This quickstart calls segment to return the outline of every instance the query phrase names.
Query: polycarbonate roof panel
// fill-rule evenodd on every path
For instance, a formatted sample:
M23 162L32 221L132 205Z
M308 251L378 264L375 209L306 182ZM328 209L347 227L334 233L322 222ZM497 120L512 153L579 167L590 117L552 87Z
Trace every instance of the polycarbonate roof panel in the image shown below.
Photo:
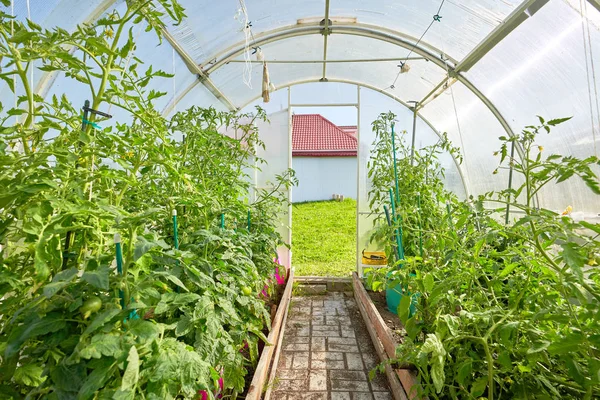
M406 102L411 101L419 101L437 85L445 76L445 71L427 60L412 60L406 61L411 68L409 72L398 75L400 60L405 58L408 54L408 50L402 48L383 41L360 37L352 37L352 46L347 45L348 37L334 34L329 37L328 54L328 59L334 60L341 59L351 59L398 58L394 61L376 62L342 63L327 63L327 78L334 79L340 79L363 83L388 92Z
M590 18L589 27L593 59L589 52L585 53L579 2L555 0L549 3L510 34L465 75L493 102L508 121L514 131L520 132L524 126L537 124L537 114L547 119L573 116L571 120L559 126L549 135L543 134L538 139L547 154L556 153L584 158L594 154L594 139L593 124L596 137L596 152L600 152L600 120L596 108L596 96L591 68L593 62L597 78L600 78L600 13L587 3L587 12ZM576 210L587 212L600 212L600 204L589 193L582 182L576 178L540 193L541 206L558 210L570 205ZM595 85L600 91L600 81ZM588 86L588 71L591 79ZM588 68L586 72L586 55ZM585 35L587 41L587 28Z
M441 4L443 5L439 13L441 18L439 22L435 22L422 40L427 43L441 50L453 58L459 60L465 56L490 32L506 18L521 2L520 0L447 0L443 2L438 0L400 1L376 0L370 0L366 2L361 0L332 0L330 16L352 16L357 18L359 22L401 31L402 33L415 39L420 38L426 28L433 20L433 16L437 14Z
M499 159L492 154L500 149L501 143L498 138L506 134L504 129L490 110L467 88L462 84L457 82L435 99L426 105L420 112L426 118L439 130L447 133L454 146L460 148L464 159L462 164L467 184L472 195L478 195L494 190L502 190L508 187L508 172L500 169L497 174L492 174L498 165Z
M519 4L521 0L446 0L439 14L441 18L439 22L435 22L423 40L423 44L429 44L439 49L455 59L460 59L466 55ZM168 28L197 63L204 63L217 55L221 51L245 40L243 29L245 25L238 11L241 7L239 2L231 0L219 2L183 0L181 4L186 8L187 19L182 25ZM424 33L426 27L432 22L442 2L437 0L403 1L371 0L367 2L359 0L332 0L330 6L330 19L336 24L335 20L340 19L341 23L348 18L356 18L356 22L401 31L412 43ZM325 16L325 0L298 1L294 0L262 0L246 2L247 15L254 35L286 26L296 25L299 20L318 22Z

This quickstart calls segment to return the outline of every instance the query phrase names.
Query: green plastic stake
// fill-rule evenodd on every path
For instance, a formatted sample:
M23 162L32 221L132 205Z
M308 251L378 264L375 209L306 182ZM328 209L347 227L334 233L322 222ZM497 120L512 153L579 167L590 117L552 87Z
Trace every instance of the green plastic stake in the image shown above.
M418 217L419 237L419 241L420 255L423 260L424 255L423 254L423 244L422 235L421 214L421 197L419 191L417 194L418 213Z
M174 245L175 249L179 249L178 231L177 216L177 210L173 208L172 213L173 228L174 236Z
M402 245L402 241L401 237L400 230L396 228L395 231L396 240L396 244L398 252L399 259L404 259L404 251ZM395 225L397 224L396 211L395 206L393 189L390 189L389 191L391 203L392 211L392 216L394 224Z
M452 222L451 211L450 202L448 201L446 201L446 206L448 218L449 224L451 229L454 230L453 221Z
M123 257L122 253L121 236L117 232L114 236L115 247L116 253L116 258L117 270L119 275L123 276ZM119 289L120 304L123 309L125 308L124 293L123 289Z
M389 210L387 206L385 204L383 207L388 225L390 227L392 227L392 221L391 219ZM396 259L398 260L400 259L399 252L398 248L396 246L395 251ZM395 235L393 235L392 237L392 241L394 239Z
M224 229L225 227L225 215L223 212L221 215L221 220L220 225L221 229Z
M251 228L251 214L250 210L248 210L247 215L247 228L249 232Z

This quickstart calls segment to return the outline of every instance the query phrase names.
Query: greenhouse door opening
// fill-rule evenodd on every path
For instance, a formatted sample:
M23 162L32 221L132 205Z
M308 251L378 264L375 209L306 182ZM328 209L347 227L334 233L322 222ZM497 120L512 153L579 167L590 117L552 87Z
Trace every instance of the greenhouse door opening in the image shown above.
M358 128L357 123L357 107L339 106L328 104L327 106L317 105L313 107L307 105L294 108L291 116L292 146L292 165L299 183L292 190L293 205L292 210L293 219L292 242L293 263L297 276L325 276L348 277L356 270L356 221Z

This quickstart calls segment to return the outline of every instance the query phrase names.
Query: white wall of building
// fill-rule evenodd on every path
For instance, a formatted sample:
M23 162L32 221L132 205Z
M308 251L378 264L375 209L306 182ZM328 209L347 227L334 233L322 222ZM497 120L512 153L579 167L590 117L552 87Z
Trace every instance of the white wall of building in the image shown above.
M357 161L356 157L292 157L292 167L295 171L300 184L293 188L292 199L294 203L310 201L328 200L332 199L332 194L338 194L342 195L346 198L356 199L357 187Z

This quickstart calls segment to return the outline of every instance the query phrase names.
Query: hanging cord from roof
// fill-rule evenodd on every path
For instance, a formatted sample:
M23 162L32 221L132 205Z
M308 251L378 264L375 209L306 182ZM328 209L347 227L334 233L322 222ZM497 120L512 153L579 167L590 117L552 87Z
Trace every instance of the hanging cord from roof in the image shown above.
M441 22L442 17L440 13L445 2L445 0L442 0L436 14L434 15L432 20L424 32L410 50L408 54L403 61L402 60L399 64L400 69L392 84L387 88L395 89L395 86L401 74L409 71L410 67L406 63L416 48L431 28L435 22Z
M244 59L245 63L244 67L243 78L244 83L250 88L252 88L251 78L252 76L252 68L251 51L250 53L251 45L251 40L254 40L253 34L251 29L252 23L249 18L246 6L244 0L239 0L240 7L235 17L235 19L239 21L242 26L242 32L244 33L245 39Z
M593 137L594 156L598 157L598 153L596 139L596 129L595 125L592 99L595 98L596 114L598 121L598 129L600 129L600 106L598 96L597 81L595 72L594 61L591 38L589 27L589 20L587 14L587 0L580 0L580 13L582 24L582 31L583 39L587 81L592 133ZM589 63L588 60L588 47L589 49ZM590 73L590 69L589 64L591 64L591 75ZM592 93L592 88L594 92L594 96Z
M31 89L33 90L34 86L34 67L33 63L29 63L30 73L30 80L29 84ZM30 1L28 0L26 1L27 11L27 17L30 21L31 19L31 14ZM31 119L31 126L32 124L33 126L34 122L33 116ZM35 110L35 99L33 102L34 108Z
M176 54L174 47L172 50L172 70L173 78L172 76L173 88L173 105L174 103L173 109L174 113L177 113L177 104L176 97L177 93L176 92L176 71L175 56L176 58L175 52Z
M462 132L457 109L455 98L453 90L453 85L451 85L450 90L456 122L462 151L462 158L466 165L467 162L466 159L466 150L464 144ZM447 79L450 79L450 73L448 65L448 60L445 56L445 54L442 54L442 59L443 59L447 74ZM466 172L467 174L467 181L468 179L468 167Z

